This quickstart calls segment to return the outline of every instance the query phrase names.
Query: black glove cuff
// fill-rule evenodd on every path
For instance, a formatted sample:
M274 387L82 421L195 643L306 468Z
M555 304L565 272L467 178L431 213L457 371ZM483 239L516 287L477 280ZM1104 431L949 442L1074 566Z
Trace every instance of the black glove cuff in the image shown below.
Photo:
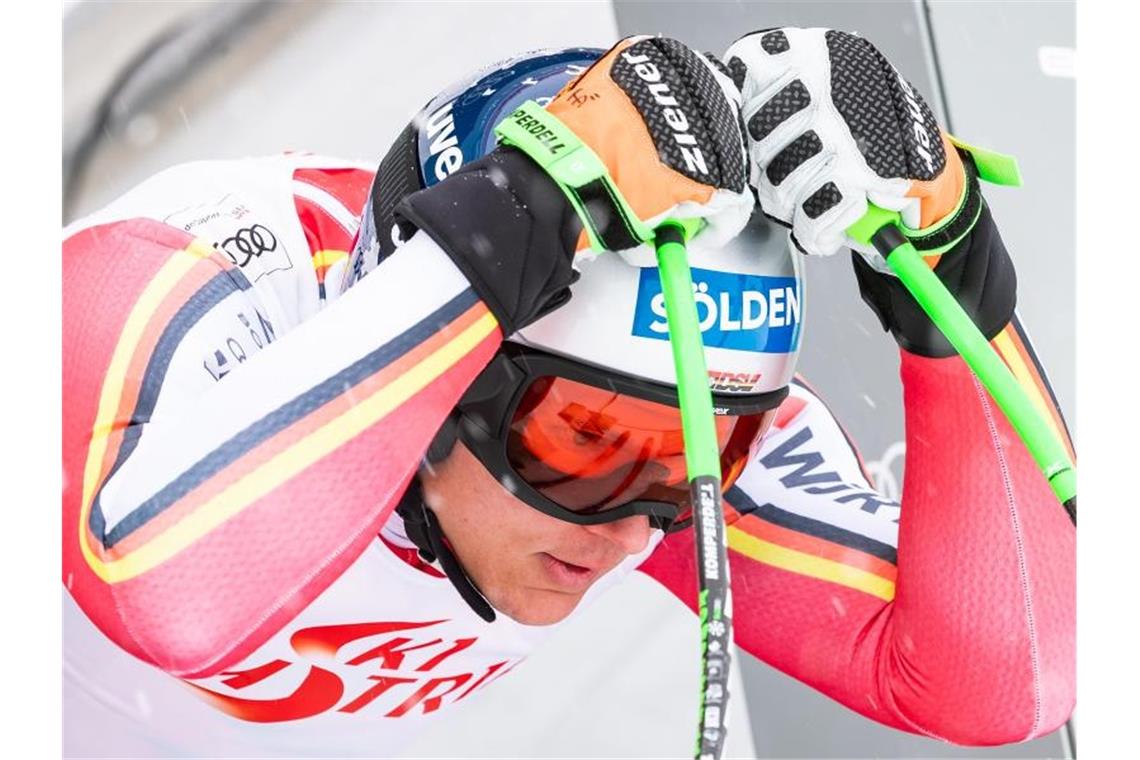
M428 234L454 261L498 321L506 337L570 299L569 285L578 278L570 263L583 225L558 186L529 158L514 148L500 147L485 157L472 163L440 183L404 198L395 209L395 218L403 229L409 225ZM404 239L412 231L401 229Z
M987 206L982 200L978 219L972 231L941 258L933 270L987 338L995 337L1011 320L1016 303L1016 273ZM944 357L956 354L955 350L896 277L877 272L857 254L852 253L854 269L863 299L877 315L884 329L889 331L903 349L926 357Z

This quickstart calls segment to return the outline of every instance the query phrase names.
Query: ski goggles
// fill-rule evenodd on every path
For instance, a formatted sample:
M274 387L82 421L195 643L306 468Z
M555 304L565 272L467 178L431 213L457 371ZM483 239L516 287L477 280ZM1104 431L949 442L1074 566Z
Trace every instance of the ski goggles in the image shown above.
M692 512L685 462L681 417L675 387L613 374L537 350L506 343L458 404L457 436L492 475L517 498L551 516L577 524L603 524L634 515L647 515L652 525L667 532L688 526ZM771 424L788 389L746 396L713 393L723 489L732 486Z

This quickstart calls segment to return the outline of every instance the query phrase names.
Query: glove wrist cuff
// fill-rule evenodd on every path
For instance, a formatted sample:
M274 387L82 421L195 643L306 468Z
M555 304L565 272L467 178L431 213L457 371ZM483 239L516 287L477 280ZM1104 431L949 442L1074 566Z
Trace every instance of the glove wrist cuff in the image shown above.
M982 204L977 225L955 248L942 256L933 271L989 341L1011 321L1016 303L1016 273L988 209ZM903 349L927 357L955 356L956 351L898 278L875 271L861 256L854 254L852 258L862 298L878 317L884 329L889 331Z
M977 169L971 155L966 151L958 150L965 174L965 180L960 198L953 211L937 222L925 228L914 229L901 225L903 233L918 251L927 256L939 255L948 251L969 234L977 222L981 212L982 202Z
M506 337L570 299L569 287L576 278L571 262L582 224L553 181L528 158L513 148L501 147L465 167L438 184L405 197L393 212L406 240L415 228L428 235L447 253L497 319Z

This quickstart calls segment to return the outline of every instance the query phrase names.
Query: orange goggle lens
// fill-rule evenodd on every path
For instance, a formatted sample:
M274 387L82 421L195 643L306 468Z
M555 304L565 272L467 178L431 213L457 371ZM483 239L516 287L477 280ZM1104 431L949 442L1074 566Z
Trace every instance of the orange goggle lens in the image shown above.
M507 459L519 477L545 497L568 510L584 514L601 512L635 501L658 501L678 506L678 521L689 518L691 510L686 472L680 411L675 407L630 396L559 377L544 376L535 380L526 390L514 414L507 435ZM775 418L775 409L754 414L717 416L715 421L719 446L723 488L727 489L737 479L754 448Z

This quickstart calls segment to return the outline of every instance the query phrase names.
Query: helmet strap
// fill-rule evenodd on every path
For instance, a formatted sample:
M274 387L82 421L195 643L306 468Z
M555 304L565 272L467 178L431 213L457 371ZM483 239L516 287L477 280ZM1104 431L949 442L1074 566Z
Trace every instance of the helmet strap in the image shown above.
M466 573L446 542L437 517L424 500L418 473L412 479L406 491L397 506L397 513L403 520L408 537L413 541L425 562L433 562L438 558L442 570L461 597L479 617L489 623L496 621L496 613Z

